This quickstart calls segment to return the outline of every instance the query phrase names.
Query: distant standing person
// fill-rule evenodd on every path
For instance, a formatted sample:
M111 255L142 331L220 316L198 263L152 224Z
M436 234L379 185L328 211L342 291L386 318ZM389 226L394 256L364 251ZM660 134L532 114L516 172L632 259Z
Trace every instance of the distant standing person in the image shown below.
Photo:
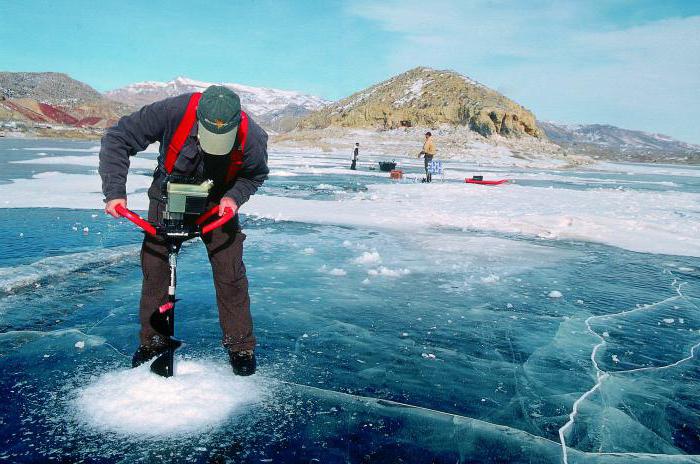
M352 170L356 170L356 165L359 154L359 143L355 143L355 146L353 152L353 156L350 169Z
M436 153L436 149L432 136L431 132L425 132L425 141L422 149L418 156L419 159L421 155L424 155L424 164L426 175L425 182L432 182L432 176L429 167L430 163L433 159Z

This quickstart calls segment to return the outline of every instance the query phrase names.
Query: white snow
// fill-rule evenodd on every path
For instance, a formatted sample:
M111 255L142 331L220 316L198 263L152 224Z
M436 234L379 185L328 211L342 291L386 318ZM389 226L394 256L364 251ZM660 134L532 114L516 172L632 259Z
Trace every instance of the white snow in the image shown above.
M427 230L441 228L490 231L536 237L548 240L566 239L602 243L634 251L675 255L700 256L700 221L696 220L700 194L673 190L644 190L607 188L609 180L595 179L593 171L511 171L492 167L487 169L463 162L450 162L446 177L458 179L473 173L479 173L508 178L553 180L600 186L600 188L579 189L529 186L512 184L496 187L484 187L452 182L430 184L392 183L372 184L372 178L386 175L375 171L352 171L339 167L346 164L346 156L288 153L275 153L270 156L274 171L301 174L362 176L362 181L368 183L367 191L351 192L336 201L306 199L257 194L241 208L243 213L264 218L322 224L406 230ZM0 185L0 207L55 207L101 209L103 205L100 176L48 172ZM636 165L616 165L608 164L595 167L610 172L633 171L627 182L641 182L634 174L655 175L666 172L673 176L698 177L700 170L692 168ZM144 210L148 206L145 192L133 196L135 190L144 190L151 184L150 176L130 174L128 187L130 209ZM28 160L32 162L71 163L97 166L97 156L63 156ZM132 158L133 167L153 166L151 159ZM418 166L417 160L403 159L405 166ZM615 179L609 186L619 185Z
M109 431L131 436L170 436L195 433L222 423L246 405L260 401L264 395L260 377L235 377L229 367L203 361L178 360L176 362L176 376L164 378L151 373L147 364L135 369L128 369L106 373L80 391L73 403L76 418L87 425L101 431Z
M429 185L396 183L369 185L368 191L346 196L343 201L326 201L264 196L256 196L243 208L244 212L265 218L315 223L411 230L442 227L494 231L505 233L534 236L546 239L569 239L602 243L634 251L677 255L700 256L700 221L696 220L695 213L700 195L674 191L623 191L612 189L596 189L582 190L509 185L493 188L450 183Z
M99 175L68 174L52 171L37 174L29 179L14 179L12 183L0 185L0 207L10 208L55 207L86 209L102 209L104 205L101 190L101 180ZM152 181L152 176L132 174L128 177L127 190L128 195L139 189L147 189ZM128 199L128 206L132 209L145 210L148 206L148 201L145 193Z
M45 157L33 159L14 161L13 164L27 164L50 165L55 165L59 166L64 165L70 165L94 167L99 167L99 158L96 156L61 156ZM155 159L149 159L137 157L130 157L130 168L148 169L152 170L156 167L157 163Z
M393 103L395 107L400 107L405 105L418 98L422 95L422 90L425 85L429 84L433 80L420 78L413 82L405 89L403 97Z

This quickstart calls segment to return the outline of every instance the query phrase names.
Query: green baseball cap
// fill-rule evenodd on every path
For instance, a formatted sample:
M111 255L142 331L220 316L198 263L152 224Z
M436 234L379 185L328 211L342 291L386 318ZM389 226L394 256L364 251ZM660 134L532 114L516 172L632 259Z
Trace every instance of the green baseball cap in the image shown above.
M241 119L241 108L239 96L227 87L212 85L204 91L198 105L197 111L198 127L198 136L201 147L206 153L214 155L226 155L230 153L236 140L237 129Z

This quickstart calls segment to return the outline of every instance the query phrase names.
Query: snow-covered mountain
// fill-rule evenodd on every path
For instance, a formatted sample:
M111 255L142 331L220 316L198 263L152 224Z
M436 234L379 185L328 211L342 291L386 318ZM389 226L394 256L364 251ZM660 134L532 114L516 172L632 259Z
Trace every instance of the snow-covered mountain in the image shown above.
M668 161L672 161L675 156L685 159L696 159L700 154L700 146L680 141L666 135L626 129L604 124L576 125L570 125L552 122L537 121L551 141L563 147L572 149L579 152L595 155L605 155L616 154L620 158L633 158L637 159L641 156L650 160L659 158Z
M243 108L264 123L268 116L278 118L288 110L298 116L300 108L308 112L317 110L330 103L322 98L293 91L249 86L233 83L220 84L233 89L240 96ZM179 77L168 82L150 81L135 83L121 88L106 92L106 96L111 99L134 106L141 106L165 98L191 92L203 91L213 83L194 80L184 77Z

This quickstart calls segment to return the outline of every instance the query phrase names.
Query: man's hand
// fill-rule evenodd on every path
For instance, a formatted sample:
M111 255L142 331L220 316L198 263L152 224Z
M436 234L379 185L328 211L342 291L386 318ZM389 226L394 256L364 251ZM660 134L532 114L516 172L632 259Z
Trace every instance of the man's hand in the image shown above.
M417 158L420 158L423 154L425 152L421 151L418 155Z
M219 207L219 216L223 216L225 212L225 209L230 208L233 212L234 216L237 213L238 207L234 200L228 197L223 197L220 202Z
M127 206L127 198L121 198L119 199L114 199L107 202L104 209L105 213L117 218L121 217L116 211L117 205L121 205L126 208Z

